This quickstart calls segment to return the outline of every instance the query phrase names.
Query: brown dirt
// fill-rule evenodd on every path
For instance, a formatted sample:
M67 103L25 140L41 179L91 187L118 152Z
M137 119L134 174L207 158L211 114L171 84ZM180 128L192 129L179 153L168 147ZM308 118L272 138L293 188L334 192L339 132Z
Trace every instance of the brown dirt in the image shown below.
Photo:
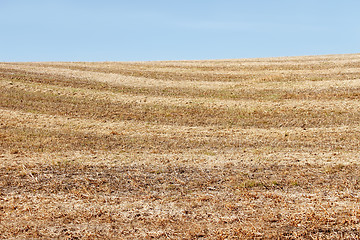
M0 63L0 235L2 239L261 239L360 239L360 167L359 163L360 133L360 54L281 58L199 61L73 63Z

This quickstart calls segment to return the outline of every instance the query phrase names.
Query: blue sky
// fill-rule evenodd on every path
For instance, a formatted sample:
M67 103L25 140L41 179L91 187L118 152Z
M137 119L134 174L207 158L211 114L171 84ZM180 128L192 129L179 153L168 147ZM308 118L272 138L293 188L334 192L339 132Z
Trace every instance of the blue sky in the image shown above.
M254 0L250 1L234 0L184 0L180 1L148 0L117 1L113 0L0 0L0 61L138 61L161 60L214 59L223 59L331 54L360 52L360 0L293 0Z

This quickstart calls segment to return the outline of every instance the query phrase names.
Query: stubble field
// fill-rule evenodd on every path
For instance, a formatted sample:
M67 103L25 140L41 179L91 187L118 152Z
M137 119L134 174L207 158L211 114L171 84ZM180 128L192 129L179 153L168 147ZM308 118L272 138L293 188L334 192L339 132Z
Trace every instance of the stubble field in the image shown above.
M36 63L0 63L0 239L274 239L359 239L360 233L360 54L338 55L257 59L193 61L72 63L58 62Z

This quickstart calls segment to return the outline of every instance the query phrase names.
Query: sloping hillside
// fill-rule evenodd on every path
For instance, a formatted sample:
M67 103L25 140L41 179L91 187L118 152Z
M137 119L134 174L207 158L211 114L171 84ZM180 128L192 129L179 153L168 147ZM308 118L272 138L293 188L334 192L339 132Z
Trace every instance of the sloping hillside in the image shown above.
M340 55L233 60L193 61L72 63L60 62L36 63L0 63L0 234L1 238L138 239L205 239L265 238L298 239L360 238L360 54Z

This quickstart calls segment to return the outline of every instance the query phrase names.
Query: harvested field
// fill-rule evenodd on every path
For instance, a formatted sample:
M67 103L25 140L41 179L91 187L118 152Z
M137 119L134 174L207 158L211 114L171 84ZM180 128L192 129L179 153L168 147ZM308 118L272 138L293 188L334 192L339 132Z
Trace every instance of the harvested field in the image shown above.
M141 62L66 62L0 63L0 235L2 239L330 239L360 239L360 54L339 55L229 60Z

